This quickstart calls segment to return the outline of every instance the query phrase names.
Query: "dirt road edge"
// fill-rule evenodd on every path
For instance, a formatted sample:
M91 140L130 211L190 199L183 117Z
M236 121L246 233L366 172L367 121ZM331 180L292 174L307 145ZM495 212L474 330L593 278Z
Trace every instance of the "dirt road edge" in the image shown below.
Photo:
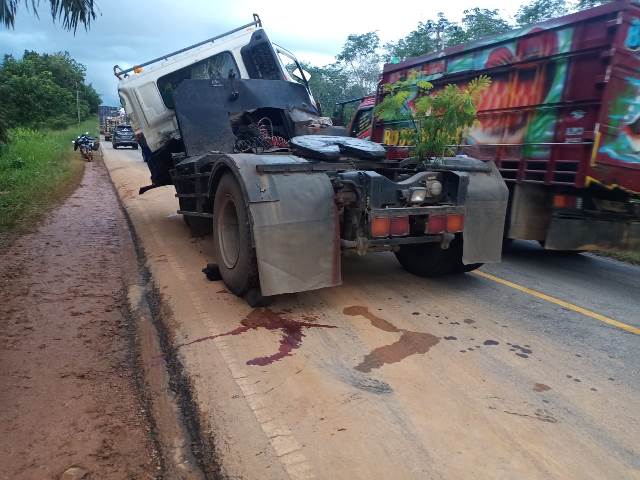
M126 223L120 227L123 242L129 243L131 248L124 249L128 254L128 258L122 258L123 278L123 290L127 312L133 330L132 334L138 385L157 447L161 455L162 477L171 479L200 480L219 479L223 478L212 443L201 431L190 386L183 372L182 366L173 353L164 323L160 296L146 267L146 259L144 251L138 240L135 228L109 175Z

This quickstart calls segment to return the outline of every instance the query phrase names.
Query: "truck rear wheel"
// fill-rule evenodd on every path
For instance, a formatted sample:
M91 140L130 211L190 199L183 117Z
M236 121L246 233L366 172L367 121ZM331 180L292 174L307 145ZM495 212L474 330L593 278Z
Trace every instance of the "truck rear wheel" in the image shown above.
M241 189L232 174L227 173L221 179L216 192L214 203L213 233L215 254L217 263L222 279L231 292L239 296L243 296L252 290L258 289L259 284L257 263L255 251L252 246L250 226L248 214Z
M462 236L456 236L447 249L442 249L439 243L430 243L414 245L402 245L399 250L395 253L396 257L405 270L415 275L423 277L435 277L454 273L458 274L468 272L478 268L483 264L479 263L465 265L462 261Z

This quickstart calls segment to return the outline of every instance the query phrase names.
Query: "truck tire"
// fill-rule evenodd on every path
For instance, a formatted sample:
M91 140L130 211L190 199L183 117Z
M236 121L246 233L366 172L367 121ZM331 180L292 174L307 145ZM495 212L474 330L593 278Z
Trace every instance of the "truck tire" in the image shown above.
M402 245L399 250L395 253L398 260L405 270L416 275L423 277L435 277L450 274L459 274L472 271L483 265L482 263L466 264L462 263L462 237L458 234L455 239L451 242L448 249L442 249L438 243L431 243L415 245Z
M255 251L252 245L249 218L247 209L242 191L232 174L226 173L219 182L214 201L213 236L216 261L222 278L228 289L235 295L242 296L255 289L259 289L259 283L257 261Z
M465 273L470 272L479 268L484 264L482 263L465 264L462 262L463 252L463 238L459 233L451 243L449 247L451 258L455 265L452 273Z
M405 270L415 275L423 277L434 277L448 274L453 272L456 264L452 259L449 250L442 249L439 243L425 243L427 244L409 245L401 245L398 251L395 252L396 257Z

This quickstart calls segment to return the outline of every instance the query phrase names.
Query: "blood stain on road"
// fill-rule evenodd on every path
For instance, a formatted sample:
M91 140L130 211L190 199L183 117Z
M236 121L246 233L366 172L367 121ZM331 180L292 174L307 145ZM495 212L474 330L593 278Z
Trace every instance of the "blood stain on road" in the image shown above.
M386 364L396 363L412 355L419 354L425 354L435 345L440 341L440 338L429 333L415 332L398 328L390 322L375 315L370 312L367 307L359 306L351 306L343 309L343 314L351 316L361 316L369 320L374 327L386 332L401 333L400 338L394 343L377 348L373 350L363 358L360 364L355 367L356 370L367 373L374 369L379 368Z
M246 362L247 365L266 366L287 356L292 356L292 351L299 348L305 335L302 331L303 328L336 328L335 326L322 324L312 323L316 318L309 316L303 316L304 322L289 319L282 316L283 312L275 312L267 308L262 309L255 309L245 318L241 322L240 326L230 331L221 334L204 337L179 345L178 348L207 340L213 339L224 336L237 335L244 333L248 331L263 328L267 330L282 330L282 335L279 344L278 351L272 355L257 357Z

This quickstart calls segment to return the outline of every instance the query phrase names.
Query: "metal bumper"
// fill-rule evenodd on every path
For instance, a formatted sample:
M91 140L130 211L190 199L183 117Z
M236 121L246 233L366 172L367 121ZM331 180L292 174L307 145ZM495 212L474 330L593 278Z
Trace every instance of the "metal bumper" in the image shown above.
M587 250L620 249L625 250L640 249L640 220L607 219L588 217L572 217L552 216L545 242L545 248L552 250Z

